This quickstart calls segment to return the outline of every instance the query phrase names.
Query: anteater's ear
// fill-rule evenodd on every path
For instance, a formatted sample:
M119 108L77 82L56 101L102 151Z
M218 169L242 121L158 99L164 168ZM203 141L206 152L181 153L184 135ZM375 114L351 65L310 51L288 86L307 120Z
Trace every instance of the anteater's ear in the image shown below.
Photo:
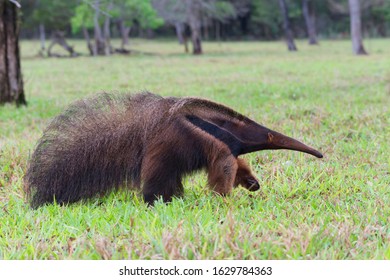
M186 115L186 118L190 123L199 128L206 133L212 136L226 144L229 148L234 156L238 156L241 153L242 143L237 137L227 130L219 126L214 123L204 119L198 117L194 115Z

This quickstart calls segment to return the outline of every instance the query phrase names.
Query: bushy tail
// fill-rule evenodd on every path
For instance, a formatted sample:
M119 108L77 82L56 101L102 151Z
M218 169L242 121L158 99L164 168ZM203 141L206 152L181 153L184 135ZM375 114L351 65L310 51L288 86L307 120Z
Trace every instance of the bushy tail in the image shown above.
M137 130L133 122L128 120L133 116L127 111L131 106L131 98L127 96L121 97L106 94L102 94L97 97L76 102L63 113L55 118L44 132L32 156L24 179L26 191L34 208L55 201L59 203L67 203L93 197L123 185L128 181L138 181L142 148L139 129Z

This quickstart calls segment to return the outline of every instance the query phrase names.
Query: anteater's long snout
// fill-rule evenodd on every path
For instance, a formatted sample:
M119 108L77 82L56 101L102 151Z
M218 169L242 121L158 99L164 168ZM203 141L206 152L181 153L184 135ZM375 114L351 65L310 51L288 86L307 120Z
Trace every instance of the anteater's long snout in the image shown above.
M286 149L298 151L310 154L318 158L323 158L323 154L318 151L308 146L297 140L277 132L272 131L268 133L268 142L270 146L274 149Z

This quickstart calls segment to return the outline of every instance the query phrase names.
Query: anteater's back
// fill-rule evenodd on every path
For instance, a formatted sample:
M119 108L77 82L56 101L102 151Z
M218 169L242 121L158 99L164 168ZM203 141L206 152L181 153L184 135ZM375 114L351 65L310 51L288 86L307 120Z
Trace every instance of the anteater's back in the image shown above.
M123 95L103 94L73 103L65 112L53 119L43 134L31 158L25 178L25 186L33 207L52 202L54 199L59 203L71 202L101 194L129 183L140 185L140 170L145 144L151 136L148 132L156 130L154 128L166 112L168 100L149 93L135 95Z

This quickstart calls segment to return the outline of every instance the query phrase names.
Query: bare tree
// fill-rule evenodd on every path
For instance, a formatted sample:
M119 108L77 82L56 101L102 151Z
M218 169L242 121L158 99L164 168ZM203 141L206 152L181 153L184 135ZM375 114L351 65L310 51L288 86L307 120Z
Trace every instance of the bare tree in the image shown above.
M45 45L46 38L45 25L42 23L40 23L39 26L39 35L40 39L41 49L40 54L41 52L42 56L46 48Z
M105 0L107 1L98 0L88 1L86 0L81 2L79 6L76 9L76 15L72 19L72 27L82 29L85 38L87 42L87 46L89 51L91 55L95 56L100 55L109 55L113 53L113 49L110 43L110 29L111 17L110 12L113 6L113 0ZM90 37L88 30L89 27L93 27L94 33L94 45ZM104 16L103 26L101 26L101 17Z
M87 48L88 50L90 55L93 56L94 54L94 47L90 37L88 29L87 29L84 24L82 27L83 34L85 39L87 43Z
M351 35L353 50L354 54L359 55L366 55L367 53L364 48L363 43L362 36L361 17L361 13L360 4L359 0L349 0L350 21L351 31Z
M302 9L304 17L308 35L309 39L309 44L312 45L316 45L318 44L316 31L315 22L315 17L313 1L311 0L303 0L302 3Z
M191 37L193 49L193 54L202 54L201 28L201 0L186 0L186 11L188 19L188 21L191 31Z
M290 23L288 15L288 7L285 0L279 0L279 3L281 12L283 19L283 27L285 34L287 44L289 52L290 51L297 51L297 48L295 44L292 30L290 26Z
M93 4L94 12L93 23L94 21L94 30L95 44L93 50L93 54L94 56L99 55L108 55L110 54L106 39L104 37L103 31L102 31L99 20L101 12L100 6L100 2L99 0L95 0Z
M129 37L131 29L131 27L130 26L126 26L125 21L121 18L120 17L117 21L117 26L119 33L121 37L121 49L125 49L125 47L129 45Z
M189 27L191 34L191 40L193 48L193 54L202 54L202 38L201 34L203 26L206 37L208 32L207 28L214 18L216 22L216 26L219 26L219 22L222 22L228 18L237 17L236 6L227 1L207 0L153 0L153 7L157 10L159 15L168 23L175 27L178 40L186 45L186 32L185 34L186 27ZM243 9L244 5L237 3L237 7L241 7ZM244 1L247 6L247 0L244 0ZM218 37L219 32L216 33Z
M15 102L18 106L27 104L25 99L22 76L21 72L20 59L19 42L18 37L19 33L18 18L17 6L20 7L19 3L15 1L0 0L0 104L10 102Z
M51 42L47 50L47 53L49 57L53 57L53 56L57 57L61 57L63 55L56 54L52 52L52 48L56 45L58 44L60 46L68 52L69 52L69 55L72 56L72 57L80 55L76 52L75 52L73 47L68 44L65 38L65 33L61 31L55 31L52 33Z
M201 32L202 20L202 10L207 0L153 0L153 4L154 8L158 11L158 13L166 22L175 27L177 37L180 44L184 44L186 53L187 51L188 53L187 38L185 30L187 25L191 31L191 40L193 48L193 54L202 54Z
M189 52L188 45L188 40L186 32L186 24L181 22L175 22L174 24L177 37L180 44L184 45L185 49L186 54L187 53Z
M153 6L157 11L159 15L165 20L165 22L171 25L175 28L177 38L180 44L183 44L185 48L185 52L188 52L188 40L186 32L187 22L187 16L186 3L185 1L169 0L152 0Z
M348 5L344 5L344 3L334 0L327 0L328 6L330 10L334 13L342 15L350 15L350 25L351 37L353 49L354 54L359 55L364 55L368 54L363 46L362 31L361 12L376 6L380 6L384 4L384 0L348 0Z

